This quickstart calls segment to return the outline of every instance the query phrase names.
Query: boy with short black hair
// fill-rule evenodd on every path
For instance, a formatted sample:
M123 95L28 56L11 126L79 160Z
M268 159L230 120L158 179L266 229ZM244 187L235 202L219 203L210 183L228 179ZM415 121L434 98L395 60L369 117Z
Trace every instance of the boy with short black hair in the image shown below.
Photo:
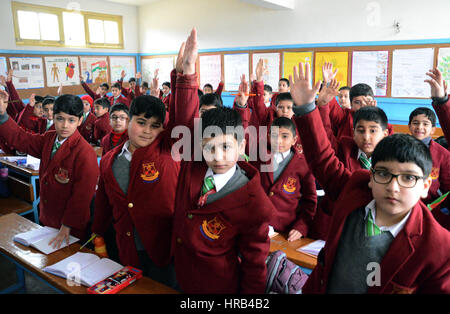
M106 97L110 87L108 83L104 82L105 83L100 84L95 93L84 80L84 78L82 74L80 74L80 81L83 88L86 92L93 100L94 101L98 99L99 98Z
M199 117L201 118L204 112L211 109L224 107L223 106L217 94L213 93L209 93L201 96L199 100Z
M412 135L429 147L433 163L431 174L432 182L427 198L423 199L425 204L429 204L440 196L440 194L444 194L450 190L450 152L434 141L431 137L435 131L436 127L436 116L432 109L425 107L419 107L412 111L409 117L409 121L408 126Z
M160 94L160 98L163 102L167 111L168 111L171 94L171 86L170 82L164 82L162 85L162 90Z
M351 88L347 86L344 86L339 88L338 100L339 104L342 108L346 108L349 109L351 108L350 97L350 92Z
M111 90L112 96L108 97L108 98L110 102L110 106L112 106L116 104L117 103L122 103L128 106L129 108L130 104L130 103L127 98L126 98L121 95L122 91L122 86L120 82L116 82L111 86Z
M43 103L42 101L42 106L44 113L44 115L47 121L46 127L46 131L55 129L53 121L53 110L55 99L54 97L50 96L46 96L44 99Z
M41 163L39 168L40 188L40 222L44 225L59 229L59 234L49 243L58 248L63 241L68 241L71 234L83 240L85 238L90 215L90 203L94 194L98 178L98 171L97 158L93 149L80 135L77 131L77 127L81 122L83 104L79 97L72 95L63 95L57 98L54 105L54 117L55 131L49 131L43 134L30 134L18 127L16 123L5 114L7 94L2 92L0 99L0 137L18 149L40 159Z
M101 141L103 137L110 133L112 129L110 123L109 111L110 107L110 101L106 98L102 97L94 101L94 111L97 118L94 124L93 134L92 141L96 146L99 146Z
M127 100L127 105L129 106L134 98L141 95L141 90L138 81L141 77L141 73L140 72L136 73L136 77L130 77L128 81L129 87L127 88L123 88L123 80L126 75L126 73L123 69L121 72L121 79L117 82L120 84L121 88L121 92L125 97Z
M211 109L203 113L201 122L202 142L202 161L183 161L176 196L175 215L172 246L178 283L184 293L263 293L265 288L266 272L265 260L269 251L268 224L271 214L274 209L261 187L258 171L247 163L238 161L239 156L245 149L244 132L239 114L232 109L223 107ZM176 107L175 125L187 125L193 133L193 119L198 115L198 85L195 70L195 61L197 57L197 38L195 29L193 29L185 44L185 48L180 50L183 65L181 70L177 68L178 72L175 95ZM179 114L178 109L185 111Z
M419 198L427 196L431 181L430 175L432 163L429 151L425 145L408 134L395 134L380 141L372 154L372 166L370 171L362 170L351 173L335 155L322 124L320 115L315 107L314 100L320 85L320 81L312 88L310 84L310 67L307 63L305 73L301 62L299 73L295 67L291 91L295 104L296 123L302 137L306 159L311 167L316 178L335 202L333 217L328 240L318 256L318 263L302 289L303 293L450 293L450 266L448 262L450 249L450 233L439 225Z
M267 84L264 84L264 103L266 107L270 107L271 105L271 99L273 91L271 86Z
M174 197L177 184L179 169L179 162L174 161L171 155L171 125L167 129L163 128L166 112L161 100L153 96L139 96L134 99L130 108L130 121L128 125L128 140L118 145L103 156L100 163L100 177L95 202L94 221L92 227L93 232L99 235L104 236L113 221L115 230L120 260L122 264L134 266L143 270L143 274L172 287L176 287L176 280L170 252L171 235L174 209ZM113 111L111 116L123 111Z
M45 132L47 123L46 119L44 117L44 112L42 108L42 104L44 97L32 94L29 99L29 103L25 107L17 116L17 124L25 130L32 133L36 133L40 134Z
M112 106L109 113L110 117L110 123L112 129L110 133L102 138L100 146L102 147L102 155L104 155L110 150L128 140L128 136L127 132L129 120L129 110L127 106L123 104L119 103L113 106Z

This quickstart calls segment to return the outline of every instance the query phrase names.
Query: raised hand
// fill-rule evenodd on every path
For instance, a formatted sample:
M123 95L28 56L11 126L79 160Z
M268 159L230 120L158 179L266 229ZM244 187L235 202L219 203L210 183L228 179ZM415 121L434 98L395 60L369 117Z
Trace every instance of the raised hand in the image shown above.
M247 103L249 96L248 92L249 86L248 81L247 83L245 75L244 73L241 77L241 82L239 86L238 93L240 94L236 97L236 101L240 106L244 107Z
M6 86L6 80L5 76L1 75L0 76L0 85L5 86Z
M267 67L264 66L264 60L260 58L255 69L256 79L259 82L263 81L263 79L264 75L268 72Z
M8 72L7 76L7 80L5 81L10 82L11 82L13 75L13 69L10 69Z
M306 105L313 102L322 82L318 81L312 88L310 83L311 77L311 71L309 62L304 67L304 63L299 63L299 67L294 66L293 71L293 77L291 74L289 77L291 87L290 92L296 106Z
M124 77L125 79L126 73L123 69L121 72L121 76L122 80Z
M193 28L191 32L186 41L183 58L183 73L187 75L196 73L195 72L195 65L198 54L197 32L195 28Z
M185 47L186 42L183 42L180 47L176 62L176 66L175 68L177 73L183 73L183 59Z
M371 97L369 96L365 96L362 101L362 107L368 106L372 106L376 107L377 105L377 101Z
M431 90L431 97L441 98L445 97L446 93L446 85L444 80L442 74L436 66L436 68L429 70L430 71L425 74L431 78L423 81L427 82L430 86Z
M57 95L60 96L62 95L63 88L63 85L61 81L59 88L58 86Z
M158 73L156 69L155 74L154 78L153 76L151 87L150 85L150 95L157 97L159 97L160 92L159 87L159 79L157 75Z
M7 92L4 90L0 89L0 115L2 115L6 113L6 111L8 104L8 100L9 96Z
M29 105L32 107L34 107L35 103L35 95L34 93L32 94L31 95L29 99Z
M333 66L331 62L325 62L323 66L322 67L322 74L324 83L327 83L334 79L338 71L337 67L333 73Z
M318 96L317 103L320 106L324 106L328 104L333 98L334 97L336 97L339 93L338 89L340 84L334 77L329 83L329 84L324 85Z

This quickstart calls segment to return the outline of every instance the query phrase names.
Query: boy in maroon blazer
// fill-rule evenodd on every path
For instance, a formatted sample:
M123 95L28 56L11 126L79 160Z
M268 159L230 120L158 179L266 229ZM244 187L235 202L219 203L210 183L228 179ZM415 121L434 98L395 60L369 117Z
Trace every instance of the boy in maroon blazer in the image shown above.
M100 164L100 178L96 195L94 217L92 229L94 233L104 236L112 222L116 233L116 240L119 253L120 262L125 265L131 265L143 270L145 275L172 287L176 287L175 273L170 253L171 234L174 209L174 197L176 189L179 171L179 163L172 158L171 152L170 125L164 131L163 126L166 112L163 104L158 98L151 96L139 96L133 100L130 110L131 119L128 126L128 133L129 139L106 153L102 158ZM115 110L110 116L118 114Z
M44 114L44 116L46 119L46 127L45 131L51 130L55 130L55 128L53 118L53 110L55 99L55 97L49 96L45 96L43 103L42 101L42 106Z
M93 106L93 102L92 98L88 95L85 95L81 97L83 104L83 117L81 125L78 128L78 130L82 136L88 143L92 143L93 141L93 137L94 127L96 119L97 119L95 115L92 111Z
M371 171L363 170L350 173L335 155L322 124L320 115L315 108L314 99L320 86L320 82L311 88L309 63L304 73L302 62L298 73L294 67L294 79L291 85L291 91L296 105L295 110L297 127L303 139L306 157L316 178L335 202L333 217L328 240L318 257L318 263L302 289L303 293L450 293L450 266L448 262L450 255L450 233L437 223L430 212L419 199L427 196L432 181L430 177L432 162L429 151L425 145L410 135L396 134L387 137L378 143L373 153Z
M9 93L9 104L7 110L8 115L14 120L17 121L17 118L19 114L26 106L18 94L12 82L13 71L11 68L8 72L8 74L6 80L4 76L0 76L2 83L6 88L8 93Z
M123 88L123 80L126 75L126 71L122 71L121 74L121 79L117 82L120 84L121 88L121 92L128 102L128 104L131 104L132 100L136 97L140 96L141 95L139 83L138 85L137 81L141 78L141 74L140 72L136 73L136 78L132 77L128 79L129 88Z
M43 97L32 94L29 100L29 104L21 111L17 117L17 124L25 130L32 133L36 133L40 134L46 131L47 120L43 116L44 112L42 107L42 103L44 99Z
M121 94L122 92L122 88L121 83L117 82L112 85L111 90L112 96L109 96L108 99L110 102L110 106L112 106L118 103L122 103L130 107L130 103L128 99Z
M83 76L81 74L80 76L80 81L83 88L86 92L93 100L94 101L99 98L106 97L110 87L109 86L107 82L103 83L98 87L96 92L94 92L84 80Z
M98 99L94 101L94 111L97 118L94 124L94 127L92 141L96 146L99 146L102 139L111 132L112 128L111 128L109 115L110 103L108 99L103 97Z
M245 148L245 140L239 114L230 108L215 108L203 113L199 130L204 135L201 141L202 153L201 161L182 161L176 197L172 247L178 283L184 293L264 293L266 277L266 267L265 260L269 252L268 223L274 208L260 185L260 179L257 169L244 162L238 162L239 155L243 153ZM177 67L178 76L176 82L175 98L176 106L175 125L186 125L193 133L194 125L193 119L198 116L198 85L195 70L195 61L197 57L197 38L195 28L189 36L184 49L180 49L182 68ZM205 130L214 130L206 135Z
M11 119L5 114L7 105L0 96L0 137L13 145L19 150L41 159L39 171L40 183L40 222L44 225L60 229L59 233L50 243L58 248L62 241L68 241L70 234L82 239L86 236L86 230L90 217L90 203L94 194L98 178L98 171L97 158L93 148L81 137L76 128L81 122L83 107L81 99L73 95L62 95L56 99L54 107L54 120L56 131L49 131L43 134L31 134L24 131Z
M123 143L128 140L128 136L127 132L129 119L129 110L127 106L119 103L111 107L110 112L110 121L112 129L110 133L103 137L100 145L102 148L102 155L104 155L115 147Z

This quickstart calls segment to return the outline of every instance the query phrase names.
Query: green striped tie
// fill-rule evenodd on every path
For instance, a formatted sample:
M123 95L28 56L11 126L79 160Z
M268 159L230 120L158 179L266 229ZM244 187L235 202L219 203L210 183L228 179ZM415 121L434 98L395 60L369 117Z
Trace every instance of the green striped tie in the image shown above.
M363 155L365 154L360 154L359 160L361 165L363 169L369 170L371 167L371 161L367 158Z
M59 142L55 141L52 149L51 156L52 157L53 157L57 150L60 148L61 144Z
M374 220L370 209L369 208L368 218L367 216L366 225L366 235L369 237L377 235L380 235L382 232L378 226L376 224Z
M202 188L202 195L204 195L211 190L215 188L214 180L212 176L209 176L205 178L204 181Z

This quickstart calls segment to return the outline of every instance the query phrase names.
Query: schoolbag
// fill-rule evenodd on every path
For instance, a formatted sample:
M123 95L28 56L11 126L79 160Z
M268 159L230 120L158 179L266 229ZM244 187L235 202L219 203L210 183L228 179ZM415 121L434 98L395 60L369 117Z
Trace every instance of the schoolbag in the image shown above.
M269 254L266 260L267 270L266 288L265 293L292 294L301 294L303 286L308 278L308 275L302 271L300 267L288 259L285 253L279 250Z

